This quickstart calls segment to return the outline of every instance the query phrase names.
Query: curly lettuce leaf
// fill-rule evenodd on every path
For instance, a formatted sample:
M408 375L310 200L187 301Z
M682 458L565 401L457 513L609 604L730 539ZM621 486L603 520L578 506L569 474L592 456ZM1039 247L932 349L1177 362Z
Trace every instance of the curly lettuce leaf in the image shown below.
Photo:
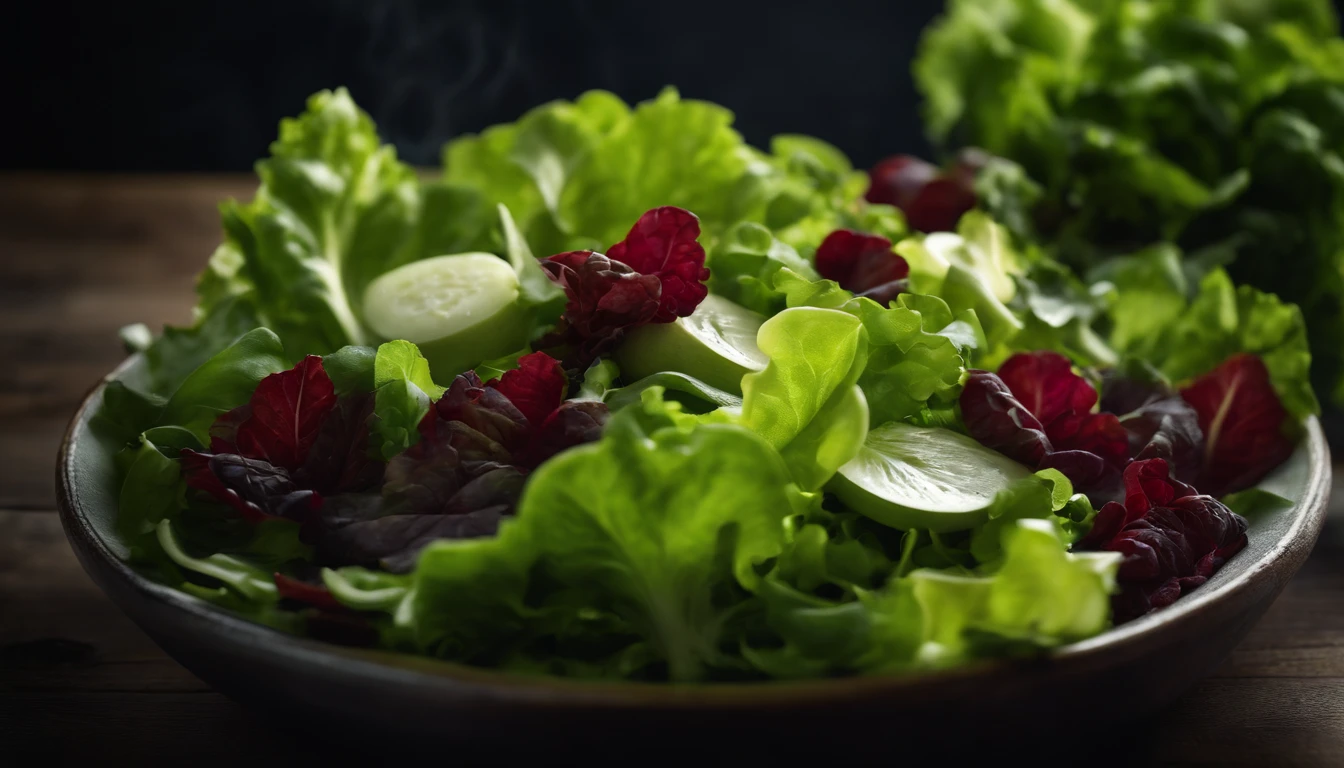
M775 275L784 268L809 280L820 279L811 263L800 256L794 248L776 238L764 226L749 222L744 222L728 230L711 252L707 265L711 269L710 291L768 317L786 308L786 297L774 284Z
M1112 553L1071 554L1054 523L1041 518L1016 519L1002 529L1002 555L995 565L973 574L960 569L919 568L902 575L899 570L880 590L855 590L855 598L837 601L805 592L771 575L763 581L759 593L766 606L766 621L775 634L773 647L744 646L744 656L759 669L775 677L808 677L837 672L904 672L953 666L973 659L1033 653L1095 635L1110 626L1110 599L1120 558Z
M869 180L864 172L855 170L847 157L837 148L816 138L793 134L784 134L773 137L767 160L774 169L765 182L769 200L761 223L772 230L781 243L795 249L806 258L810 258L824 238L840 228L870 233L895 241L907 232L906 222L899 210L892 206L871 204L863 198Z
M565 452L538 468L527 486L515 520L503 526L497 539L433 544L423 552L414 576L408 620L422 646L445 656L472 659L499 652L501 645L525 655L527 643L543 637L554 641L608 612L628 634L623 643L641 647L675 681L702 680L711 670L736 664L723 645L747 591L758 584L757 566L780 553L784 541L783 518L791 511L788 470L763 439L742 427L725 424L691 424L663 411L656 397L642 406L617 413L600 442ZM630 649L618 646L610 652L619 655Z
M954 404L972 352L985 346L984 335L974 310L955 315L945 301L932 295L901 294L893 307L885 308L865 297L856 298L832 281L809 281L787 270L781 270L774 281L791 307L813 306L841 310L857 318L867 332L869 354L858 383L865 392L874 424L910 418Z
M587 91L572 102L557 100L532 109L514 123L494 126L477 135L466 135L449 142L443 149L444 178L448 183L477 189L489 200L507 207L530 237L549 246L548 238L558 235L561 196L579 165L585 161L595 146L630 117L630 108L615 95L602 91Z
M719 232L729 224L747 218L758 218L766 200L754 176L752 153L732 126L733 116L727 109L707 102L681 99L675 89L667 88L654 100L637 106L628 120L620 122L590 152L569 178L560 197L560 219L565 230L595 240L600 247L622 240L631 223L647 210L670 205L694 211L708 232Z

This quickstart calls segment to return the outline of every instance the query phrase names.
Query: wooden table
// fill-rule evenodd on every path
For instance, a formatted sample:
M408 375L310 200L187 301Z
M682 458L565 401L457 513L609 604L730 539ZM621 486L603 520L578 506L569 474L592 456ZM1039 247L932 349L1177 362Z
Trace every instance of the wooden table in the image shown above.
M188 323L194 277L220 238L216 204L229 196L247 197L255 183L248 177L113 177L0 175L0 756L17 750L45 757L155 761L191 755L252 760L313 758L312 750L208 688L162 653L86 578L66 542L54 509L53 465L60 436L82 395L123 356L115 331L127 323ZM1207 765L1344 765L1344 493L1337 493L1330 518L1313 556L1257 628L1213 677L1203 682L1172 711L1145 713L1137 724L1117 727L1086 761Z

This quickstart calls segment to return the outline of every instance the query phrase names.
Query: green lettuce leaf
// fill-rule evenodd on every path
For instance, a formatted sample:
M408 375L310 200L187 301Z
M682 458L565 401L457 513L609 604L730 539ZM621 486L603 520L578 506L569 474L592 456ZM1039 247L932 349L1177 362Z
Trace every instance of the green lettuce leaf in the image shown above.
M760 218L765 204L764 193L755 175L753 154L732 126L733 114L725 108L706 102L681 99L675 89L667 88L654 100L637 106L629 119L619 123L587 156L571 175L560 197L560 217L566 230L597 241L599 249L622 240L632 225L646 210L666 205L680 206L697 214L705 231L713 235L738 220Z
M773 232L782 244L795 249L809 260L825 236L838 229L851 229L880 235L895 242L907 232L902 214L892 206L868 204L863 198L868 185L867 174L854 169L848 158L837 148L816 138L793 134L783 134L772 138L770 156L762 158L775 169L764 181L768 199L762 223ZM786 264L791 269L798 271L792 264Z
M868 342L868 358L858 381L867 398L873 424L905 419L954 406L972 352L986 345L976 312L970 309L956 316L944 300L932 295L901 294L893 307L885 308L868 298L856 298L832 281L810 281L784 268L776 277L776 287L784 294L790 307L810 306L838 309L856 317L865 329Z
M338 395L373 391L375 387L375 363L377 352L376 348L361 346L346 346L331 354L323 356L322 363L324 371L332 381Z
M860 320L849 313L819 308L791 308L766 321L758 332L757 345L770 360L764 370L744 375L741 423L781 452L800 486L807 490L819 489L840 466L855 456L868 430L868 408L862 393L854 387L864 369L868 353L868 334Z
M130 449L129 465L122 481L118 504L117 530L125 540L134 541L154 531L159 522L172 516L184 503L185 484L181 475L178 458L183 449L202 450L202 443L192 432L179 427L168 426L151 428L141 435L138 447Z
M489 201L506 206L534 242L554 249L544 255L564 250L556 240L560 234L560 200L577 167L585 161L595 146L630 117L630 108L616 96L604 91L588 91L572 102L557 100L532 109L515 123L493 126L480 134L460 137L445 145L443 156L446 182L479 190ZM619 238L601 244L604 248Z
M661 411L657 395L614 415L601 441L570 450L543 464L529 480L515 520L504 525L496 539L436 543L423 551L413 578L409 620L422 646L455 658L478 658L503 644L515 650L532 637L554 637L607 612L634 636L628 639L666 667L666 676L675 681L703 680L711 670L736 663L723 646L747 593L758 584L757 566L779 554L784 542L783 518L792 510L787 468L767 443L749 431L731 424L692 424Z
M995 563L1002 555L1005 532L1015 529L1016 521L1024 519L1041 519L1055 524L1057 532L1067 547L1086 535L1096 514L1086 496L1074 493L1071 481L1055 469L1044 469L1016 483L996 496L988 511L988 520L973 531L969 544L969 552L979 564Z
M302 116L281 122L279 138L271 145L271 156L256 165L261 184L250 203L228 202L221 208L225 238L198 279L195 318L191 328L169 328L149 345L141 328L129 336L145 356L144 370L127 379L127 385L145 395L165 397L180 386L191 372L250 329L266 327L285 339L285 356L291 364L306 354L328 354L348 345L369 345L378 342L361 321L363 290L375 277L392 268L429 256L473 250L503 251L496 211L477 189L435 182L422 184L411 169L398 161L392 147L381 145L370 118L356 107L345 89L315 93Z
M774 284L775 275L782 269L787 269L809 281L820 279L811 263L802 257L790 246L774 237L765 226L745 221L729 230L711 252L707 264L711 271L709 286L711 291L763 315L770 316L786 308L786 297Z
M248 401L260 381L268 375L286 370L290 367L281 340L268 329L260 328L249 332L208 360L185 379L169 398L158 420L159 424L182 426L193 432L204 443L208 442L208 429L218 416Z
M1079 268L1092 268L1112 258L1143 260L1134 270L1165 269L1163 251L1177 246L1187 262L1187 280L1196 284L1210 265L1197 262L1213 248L1233 279L1302 306L1315 363L1316 390L1344 403L1344 314L1339 311L1344 291L1344 51L1332 5L1326 0L1239 0L1235 2L1152 3L1136 0L957 0L925 33L914 68L931 136L950 151L971 144L1016 162L1040 187L1029 213L986 195L985 206L1016 232L1038 234L1057 259ZM1160 328L1166 309L1148 315L1127 309L1116 331L1122 345L1146 328L1126 325L1133 321ZM1120 302L1139 304L1121 288Z
M800 590L771 574L759 588L776 646L744 646L744 655L755 667L775 677L810 677L834 672L900 672L952 666L972 659L1032 653L1092 636L1110 626L1110 601L1120 557L1113 553L1069 554L1056 526L1045 519L1018 519L1002 529L1002 556L990 572L974 575L954 570L919 569L892 578L879 590L856 590L854 599L830 600Z
M444 389L436 384L431 377L428 363L415 344L402 340L382 344L378 349L374 363L374 382L375 401L373 431L380 455L385 459L390 459L413 445L419 439L418 426L431 407L444 393Z

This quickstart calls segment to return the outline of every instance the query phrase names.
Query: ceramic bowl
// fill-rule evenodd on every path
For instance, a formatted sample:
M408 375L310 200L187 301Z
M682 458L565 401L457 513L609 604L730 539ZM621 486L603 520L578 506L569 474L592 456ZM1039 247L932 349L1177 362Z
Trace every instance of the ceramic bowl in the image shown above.
M271 630L141 576L122 560L127 550L114 531L118 497L111 458L116 448L90 420L103 398L102 384L89 394L69 428L59 458L57 479L63 525L80 562L101 588L167 653L207 683L287 727L333 743L385 753L394 747L444 757L450 754L502 755L530 751L547 755L674 755L798 755L824 746L824 754L868 753L904 758L917 754L938 757L977 747L996 751L1038 748L1101 730L1108 741L1126 720L1159 712L1219 664L1257 621L1308 556L1323 523L1331 479L1328 447L1314 418L1292 458L1261 485L1296 502L1292 508L1252 522L1248 546L1206 583L1166 609L1033 660L983 663L937 674L702 686L601 683L515 676L398 654L342 647Z

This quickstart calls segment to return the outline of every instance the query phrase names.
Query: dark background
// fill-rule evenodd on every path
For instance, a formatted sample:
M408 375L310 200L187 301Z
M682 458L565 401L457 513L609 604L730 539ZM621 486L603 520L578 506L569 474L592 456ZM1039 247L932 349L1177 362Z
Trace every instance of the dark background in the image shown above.
M515 119L529 107L594 88L610 89L630 102L652 98L663 85L676 84L684 96L712 100L736 111L738 129L754 144L763 145L773 133L802 132L833 141L862 166L897 151L925 151L909 69L920 31L944 4L939 0L752 2L572 0L469 0L430 2L311 0L149 3L59 3L19 3L0 25L0 59L4 59L8 138L0 143L0 168L114 171L246 171L266 152L280 118L298 113L311 92L344 84L374 117L383 135L412 163L437 166L440 145L454 135Z

